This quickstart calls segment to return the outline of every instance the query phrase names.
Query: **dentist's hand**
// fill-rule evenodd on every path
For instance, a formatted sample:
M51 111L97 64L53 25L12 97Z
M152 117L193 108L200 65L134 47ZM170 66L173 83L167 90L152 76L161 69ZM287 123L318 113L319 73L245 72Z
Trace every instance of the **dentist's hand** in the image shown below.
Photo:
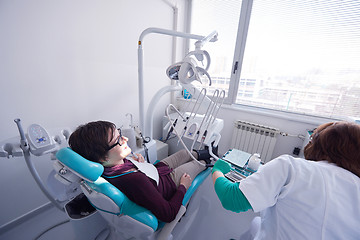
M180 184L184 185L186 189L187 190L190 186L192 182L192 180L189 174L185 173L184 173L180 180Z
M231 167L231 165L227 162L221 159L218 159L214 165L213 170L212 168L212 173L216 172L214 171L219 171L223 173L224 174L225 174L230 171Z

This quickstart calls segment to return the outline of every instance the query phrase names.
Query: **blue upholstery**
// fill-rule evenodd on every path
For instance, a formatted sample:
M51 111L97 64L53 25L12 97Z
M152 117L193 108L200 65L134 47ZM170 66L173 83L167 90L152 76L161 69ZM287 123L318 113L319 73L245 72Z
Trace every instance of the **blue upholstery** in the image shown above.
M118 189L108 182L108 181L101 177L96 181L94 183L88 182L88 184L92 189L105 195L112 199L115 204L120 207L120 212L116 213L110 212L111 213L117 215L123 214L131 217L138 221L143 223L150 227L155 231L157 230L158 226L158 219L154 216L152 212L136 204L130 200ZM98 209L101 210L103 209Z
M209 168L207 168L196 176L188 190L187 190L182 202L182 205L186 205L190 199L192 195L196 190L203 182L211 172L211 169Z
M97 192L101 193L111 198L114 203L120 208L120 212L115 213L113 212L108 212L112 214L118 215L122 214L127 215L147 225L156 231L158 227L158 221L156 217L148 210L136 204L130 200L118 189L111 184L101 176L103 172L104 168L101 164L90 161L84 158L69 148L64 148L59 150L56 154L57 159L65 165L77 173L91 182L87 182L88 185ZM91 202L91 199L88 200Z
M104 168L101 164L90 161L84 158L69 148L64 148L59 150L56 154L57 159L58 159L64 164L87 180L90 181L94 182L95 181L100 177L104 170Z
M182 202L182 205L186 205L190 199L192 195L203 182L211 172L211 169L209 168L207 168L196 176L188 190L186 192ZM155 164L161 161L158 160L153 163Z
M56 154L57 159L70 169L74 171L87 181L87 185L96 191L109 197L120 208L120 212L108 212L117 215L123 214L131 217L138 221L143 223L150 227L155 231L162 226L155 217L152 212L136 204L130 200L118 189L111 184L101 176L105 168L101 164L90 161L84 158L69 148L64 148L59 150ZM210 173L211 169L207 169L202 172L194 179L192 184L187 191L181 204L186 205L193 194L200 185ZM90 203L91 199L89 199Z
M207 168L196 176L191 185L186 192L183 199L182 204L182 205L186 206L186 205L192 196L193 194L197 189L203 182L211 172L211 168ZM165 224L164 222L159 222L159 228L162 228ZM158 160L153 163L155 164L159 162L159 160Z

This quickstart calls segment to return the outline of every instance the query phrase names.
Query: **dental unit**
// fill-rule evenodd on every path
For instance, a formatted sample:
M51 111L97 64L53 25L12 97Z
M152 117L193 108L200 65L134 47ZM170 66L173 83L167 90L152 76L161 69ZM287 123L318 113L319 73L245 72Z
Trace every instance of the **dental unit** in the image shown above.
M173 232L176 227L185 229L189 226L177 222L182 218L192 223L196 217L196 213L189 213L187 209L190 201L195 202L196 190L210 174L211 168L206 169L194 179L183 200L183 204L175 220L166 224L159 222L151 212L133 203L123 194L102 178L103 167L82 157L66 146L71 130L67 128L49 131L37 124L32 124L25 133L19 119L14 119L21 137L5 141L0 144L0 157L17 157L24 156L27 166L39 188L55 207L69 216L69 220L61 224L67 223L73 220L85 220L99 217L99 213L110 224L98 234L97 239L104 239L114 235L121 239L172 239L178 237ZM172 131L178 136L178 140L188 152L196 148L217 146L221 137L220 133L223 127L223 120L216 118L225 96L225 92L215 91L212 99L206 96L206 88L199 89L191 83L195 81L201 83L203 78L207 78L206 82L211 86L211 78L207 71L210 65L210 56L208 52L201 49L205 43L217 41L217 32L213 32L207 37L155 28L145 29L141 35L139 41L138 59L139 87L139 110L140 116L139 127L135 126L131 117L131 129L137 128L137 134L145 140L145 137L150 137L150 141L142 141L141 143L131 147L134 151L130 154L136 159L136 153L148 154L147 161L153 163L157 160L155 142L152 138L153 126L152 112L160 97L168 92L186 90L189 96L181 113L172 103L168 105L166 112ZM159 90L150 102L145 121L144 116L142 46L144 36L149 33L156 33L198 40L195 44L196 48L185 56L184 60L170 66L166 71L167 76L178 83ZM48 182L43 182L32 162L32 156L39 156L48 155L53 162L54 170L50 173ZM78 213L73 207L76 201L86 207L86 211ZM176 121L171 120L169 113L170 109L178 114ZM207 62L205 68L197 65L205 60ZM207 110L202 114L199 109L205 106ZM57 225L39 234L38 238ZM189 145L183 142L191 140Z

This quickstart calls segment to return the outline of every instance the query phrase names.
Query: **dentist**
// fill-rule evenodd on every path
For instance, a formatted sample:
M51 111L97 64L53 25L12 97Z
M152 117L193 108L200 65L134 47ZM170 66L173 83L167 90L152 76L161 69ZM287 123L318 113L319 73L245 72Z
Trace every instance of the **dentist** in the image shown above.
M224 208L231 211L240 212L251 210L261 215L254 219L252 227L241 239L269 239L273 240L304 239L360 239L360 233L360 153L360 125L347 122L336 122L320 125L311 136L311 140L304 149L305 159L284 155L278 157L260 167L258 171L240 182L234 183L225 178L224 174L230 170L230 165L222 160L218 160L213 167L212 176L215 190Z

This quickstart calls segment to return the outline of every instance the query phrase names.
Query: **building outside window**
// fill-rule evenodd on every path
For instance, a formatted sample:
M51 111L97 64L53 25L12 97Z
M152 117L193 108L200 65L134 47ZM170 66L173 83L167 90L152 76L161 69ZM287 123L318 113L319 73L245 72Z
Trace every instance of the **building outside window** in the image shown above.
M205 48L209 51L212 60L210 70L213 84L210 90L218 88L226 90L227 103L257 107L302 114L334 118L355 117L360 118L360 1L354 0L345 1L341 0L300 1L288 0L231 0L227 1L215 0L192 0L191 32L206 35L214 30L219 32L218 42L206 44Z

